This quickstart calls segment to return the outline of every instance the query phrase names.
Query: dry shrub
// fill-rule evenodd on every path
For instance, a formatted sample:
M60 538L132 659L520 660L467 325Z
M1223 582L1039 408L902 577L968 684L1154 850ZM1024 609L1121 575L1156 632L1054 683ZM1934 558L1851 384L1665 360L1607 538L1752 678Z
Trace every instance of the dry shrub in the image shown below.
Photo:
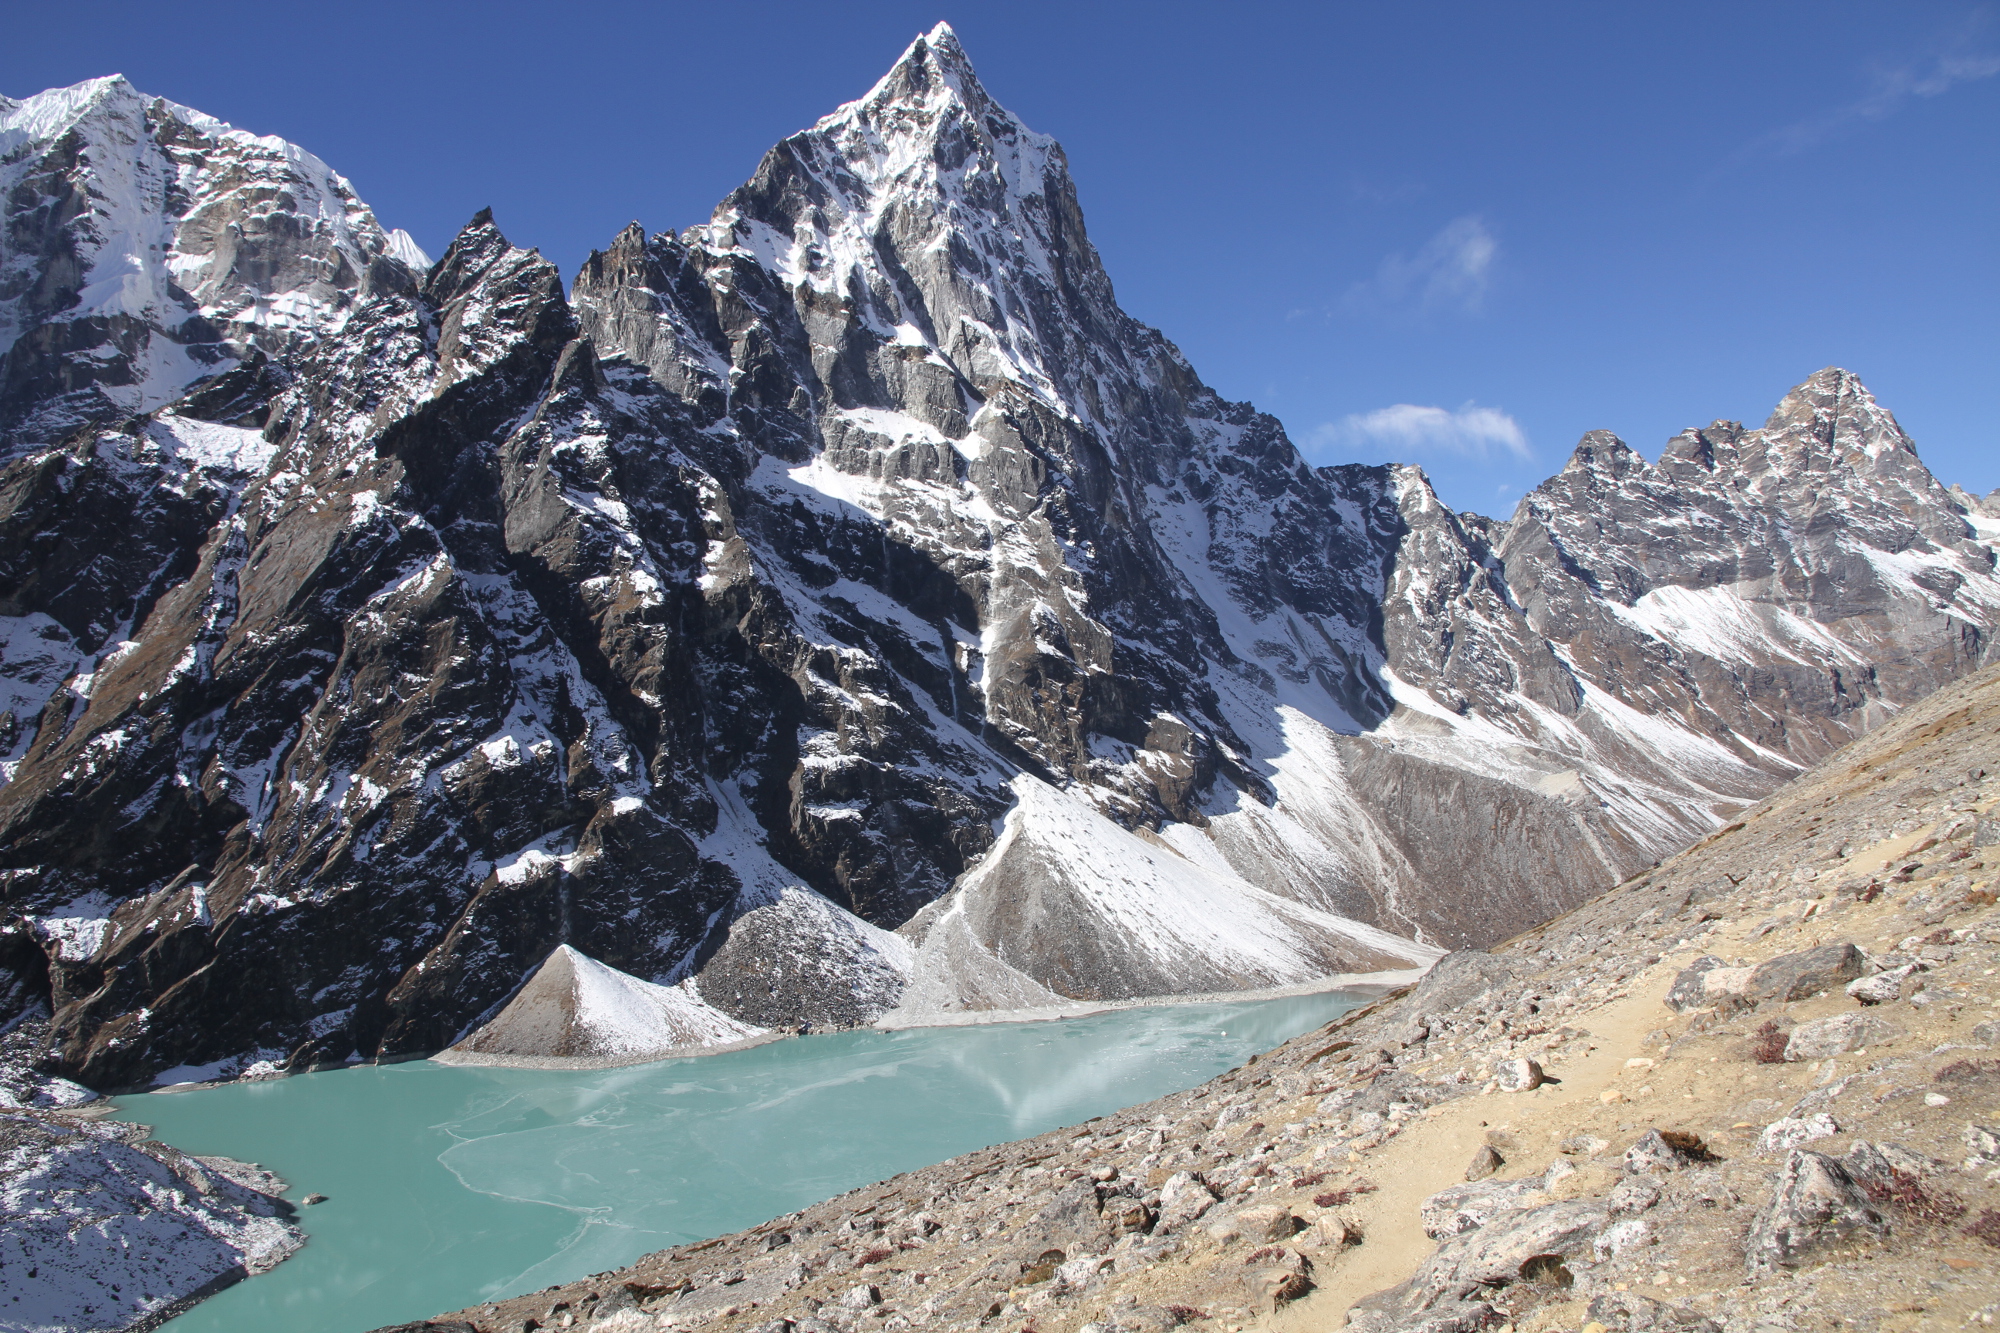
M1896 1208L1917 1221L1941 1225L1955 1221L1967 1213L1967 1207L1958 1196L1948 1191L1926 1188L1916 1174L1893 1169L1887 1181L1875 1180L1864 1182L1864 1189L1872 1201Z
M1709 1148L1700 1136L1689 1131L1668 1129L1659 1131L1661 1139L1674 1151L1694 1162L1712 1163L1723 1160Z
M1984 1209L1973 1223L1964 1229L1965 1234L1996 1248L2000 1248L2000 1212L1992 1209Z
M1752 1060L1760 1064L1771 1064L1782 1063L1790 1034L1781 1030L1775 1020L1768 1020L1750 1037L1749 1052Z

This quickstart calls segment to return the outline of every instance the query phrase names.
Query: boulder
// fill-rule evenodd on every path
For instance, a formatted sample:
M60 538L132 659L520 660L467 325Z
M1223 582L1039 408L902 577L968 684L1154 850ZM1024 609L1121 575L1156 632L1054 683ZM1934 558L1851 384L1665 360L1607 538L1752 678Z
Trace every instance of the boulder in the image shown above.
M1856 1140L1840 1161L1851 1176L1865 1187L1890 1187L1897 1183L1898 1178L1915 1179L1930 1175L1944 1168L1943 1163L1902 1145Z
M1171 1234L1203 1216L1215 1203L1217 1194L1200 1173L1176 1172L1161 1187L1157 1222L1154 1228L1156 1234Z
M1478 1293L1533 1277L1529 1266L1548 1257L1560 1260L1588 1254L1593 1239L1610 1219L1602 1203L1590 1199L1546 1204L1497 1217L1483 1227L1444 1240L1433 1255L1422 1264L1409 1282L1416 1299L1409 1307L1414 1313L1441 1302L1465 1300Z
M1606 1204L1613 1217L1636 1215L1649 1209L1658 1202L1662 1191L1662 1181L1649 1175L1631 1175L1620 1181L1606 1197Z
M1820 1060L1896 1038L1902 1034L1899 1028L1873 1015L1858 1013L1846 1013L1803 1023L1793 1030L1784 1050L1784 1060L1794 1062Z
M1748 993L1759 998L1772 998L1786 1002L1801 1000L1843 985L1863 975L1866 959L1852 943L1840 943L1773 958L1756 967L1750 979Z
M1240 1210L1235 1215L1235 1221L1242 1235L1249 1240L1262 1244L1288 1241L1305 1225L1284 1206L1259 1206Z
M1890 1229L1888 1220L1841 1162L1825 1154L1794 1148L1784 1160L1771 1196L1753 1219L1745 1243L1746 1266L1753 1272L1796 1265L1811 1252L1826 1245L1863 1236L1886 1237Z
M1654 1230L1650 1223L1637 1219L1625 1219L1611 1224L1593 1241L1593 1254L1601 1262L1620 1257L1628 1251L1654 1243Z
M1513 1092L1531 1091L1549 1080L1537 1061L1521 1057L1499 1060L1494 1066L1494 1075L1502 1092Z
M1072 1246L1091 1243L1099 1237L1104 1228L1097 1188L1089 1178L1080 1178L1065 1185L1038 1213L1030 1224L1031 1234L1055 1245Z
M1862 1005L1869 1006L1893 1002L1900 997L1904 980L1918 970L1916 964L1908 964L1856 979L1845 986L1845 993Z

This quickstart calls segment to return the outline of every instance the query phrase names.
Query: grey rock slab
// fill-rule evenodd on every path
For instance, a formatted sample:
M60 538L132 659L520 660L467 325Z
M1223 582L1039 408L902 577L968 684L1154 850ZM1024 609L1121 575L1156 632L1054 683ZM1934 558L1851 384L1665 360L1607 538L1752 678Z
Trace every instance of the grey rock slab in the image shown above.
M1822 1060L1902 1036L1902 1029L1871 1014L1847 1013L1808 1021L1793 1029L1784 1051L1784 1059L1793 1062Z
M1441 1239L1478 1229L1498 1217L1540 1205L1549 1201L1539 1177L1516 1181L1487 1180L1451 1186L1428 1197L1420 1204L1419 1217L1425 1234L1433 1239Z

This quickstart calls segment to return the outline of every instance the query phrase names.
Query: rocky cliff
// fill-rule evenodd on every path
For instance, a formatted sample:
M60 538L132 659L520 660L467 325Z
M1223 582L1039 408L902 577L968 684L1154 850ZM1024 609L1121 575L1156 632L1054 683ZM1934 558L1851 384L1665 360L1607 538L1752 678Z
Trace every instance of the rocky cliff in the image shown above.
M947 27L919 38L870 93L775 147L708 223L674 235L627 228L566 284L482 214L427 268L311 156L101 81L6 105L10 224L9 368L0 483L1 852L11 1013L47 1013L51 1067L98 1087L439 1050L494 1016L559 945L648 981L692 988L731 1022L762 1027L1277 984L1407 966L1538 923L1714 829L1797 770L1988 657L2000 595L1989 534L1852 374L1827 369L1795 388L1760 430L1722 421L1674 439L1656 464L1597 433L1506 522L1448 511L1414 467L1308 467L1275 420L1209 391L1169 341L1124 314L1087 235L1061 150L990 99ZM141 230L169 238L156 295L99 310L88 277ZM107 343L202 350L192 371L92 351L88 383L60 357Z

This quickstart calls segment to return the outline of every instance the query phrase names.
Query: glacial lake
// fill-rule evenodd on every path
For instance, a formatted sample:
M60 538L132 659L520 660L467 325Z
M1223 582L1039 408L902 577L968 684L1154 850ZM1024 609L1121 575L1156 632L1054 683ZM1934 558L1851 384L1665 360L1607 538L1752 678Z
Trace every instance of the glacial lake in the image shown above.
M254 1159L284 1176L293 1202L319 1191L329 1201L299 1211L309 1244L270 1273L241 1282L166 1325L175 1333L361 1333L622 1266L656 1249L739 1230L859 1186L985 1146L1040 1133L1193 1086L1365 1002L1351 993L1332 992L1249 1003L1140 1007L1062 1021L835 1034L783 1040L724 1054L592 1072L454 1067L423 1061L329 1071L279 1080L119 1099L120 1117L153 1126L157 1137L187 1152Z

